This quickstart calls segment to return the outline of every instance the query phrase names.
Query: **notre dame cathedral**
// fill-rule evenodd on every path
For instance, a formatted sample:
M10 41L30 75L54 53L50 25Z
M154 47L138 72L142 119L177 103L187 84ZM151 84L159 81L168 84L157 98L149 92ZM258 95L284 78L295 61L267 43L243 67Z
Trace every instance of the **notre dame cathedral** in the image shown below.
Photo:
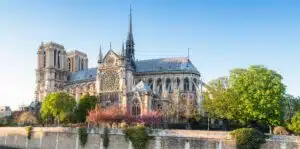
M186 107L187 103L191 103L198 106L200 101L199 91L202 87L202 83L200 79L200 73L193 65L188 57L180 57L140 60L135 60L135 46L132 29L132 18L130 10L129 23L129 29L126 41L125 47L123 46L120 53L118 53L110 47L109 51L104 56L100 47L98 62L98 66L91 68L88 67L88 58L86 53L75 50L67 52L64 46L53 42L43 43L39 46L37 54L36 85L35 96L35 100L41 102L48 93L58 91L63 91L68 93L75 97L77 102L81 96L86 94L99 96L99 103L102 107L114 105L118 105L127 110L134 115L139 115L148 111L161 109L168 104L176 102L179 107Z

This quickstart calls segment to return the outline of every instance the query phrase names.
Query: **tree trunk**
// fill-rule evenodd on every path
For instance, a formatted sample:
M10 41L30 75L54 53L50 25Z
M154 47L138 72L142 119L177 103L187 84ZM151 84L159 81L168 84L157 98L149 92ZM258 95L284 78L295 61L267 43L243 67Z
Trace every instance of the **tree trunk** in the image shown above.
M272 127L273 126L269 125L269 132L271 136L272 134Z

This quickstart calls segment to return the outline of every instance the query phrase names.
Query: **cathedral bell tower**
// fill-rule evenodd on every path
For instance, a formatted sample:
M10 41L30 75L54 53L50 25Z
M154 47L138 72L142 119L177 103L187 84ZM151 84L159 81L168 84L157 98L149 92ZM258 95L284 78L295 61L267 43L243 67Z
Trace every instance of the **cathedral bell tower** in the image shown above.
M45 96L49 93L54 91L59 90L65 85L65 81L67 80L67 72L68 74L66 60L67 56L66 52L63 46L59 44L53 42L50 42L46 43L42 43L39 47L37 54L37 60L38 64L36 70L36 79L35 100L38 101L42 101Z

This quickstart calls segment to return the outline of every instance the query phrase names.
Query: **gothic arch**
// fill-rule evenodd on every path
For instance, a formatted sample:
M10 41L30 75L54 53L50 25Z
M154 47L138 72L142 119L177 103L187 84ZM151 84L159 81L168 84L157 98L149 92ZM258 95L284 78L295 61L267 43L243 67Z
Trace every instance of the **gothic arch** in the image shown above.
M71 60L72 59L68 58L68 68L70 72L71 70Z
M172 79L168 78L166 80L166 86L165 87L167 92L170 93L172 90L171 80Z
M85 60L81 59L81 70L85 69L84 68L84 61Z
M176 86L178 90L180 87L180 80L177 76L176 81Z
M43 66L45 69L46 65L46 51L43 51Z
M156 81L156 87L157 91L159 94L162 93L162 86L163 88L162 83L162 79L160 78L159 77Z
M192 81L192 91L196 91L197 86L198 84L197 83L197 79L195 77Z
M59 69L60 67L60 61L61 57L60 59L61 53L59 50L57 54L58 56L58 60L57 65Z
M56 66L56 61L57 51L58 50L54 49L54 58L53 56L54 60L54 66Z
M184 91L189 91L189 78L187 76L184 80Z
M141 102L138 98L134 98L132 101L131 106L132 104L131 109L131 114L134 116L140 116L141 114L142 107L141 109L142 105L141 107Z
M147 82L147 83L149 86L152 91L153 89L153 79L151 78L149 78Z

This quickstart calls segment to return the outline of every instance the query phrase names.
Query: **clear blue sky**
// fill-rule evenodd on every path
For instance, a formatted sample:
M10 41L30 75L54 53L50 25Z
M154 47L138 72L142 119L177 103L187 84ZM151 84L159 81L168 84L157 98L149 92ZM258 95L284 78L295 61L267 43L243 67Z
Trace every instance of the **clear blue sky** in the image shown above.
M89 57L89 66L96 66L97 56L100 44L107 51L110 41L113 48L119 51L123 40L125 41L128 28L128 16L130 2L133 6L133 27L136 46L136 58L141 59L180 56L187 56L187 49L191 48L191 59L202 74L203 80L208 81L214 78L227 75L230 69L238 67L247 67L252 64L261 64L277 71L284 77L284 82L287 86L288 93L299 96L300 74L299 66L300 62L300 3L296 1L256 0L197 0L193 1L173 0L121 0L89 1L59 0L44 1L40 0L1 0L0 5L0 51L1 75L0 104L8 105L14 108L23 103L29 103L33 98L35 80L36 56L37 49L41 41L53 41L63 44L67 50L77 48L87 53Z

